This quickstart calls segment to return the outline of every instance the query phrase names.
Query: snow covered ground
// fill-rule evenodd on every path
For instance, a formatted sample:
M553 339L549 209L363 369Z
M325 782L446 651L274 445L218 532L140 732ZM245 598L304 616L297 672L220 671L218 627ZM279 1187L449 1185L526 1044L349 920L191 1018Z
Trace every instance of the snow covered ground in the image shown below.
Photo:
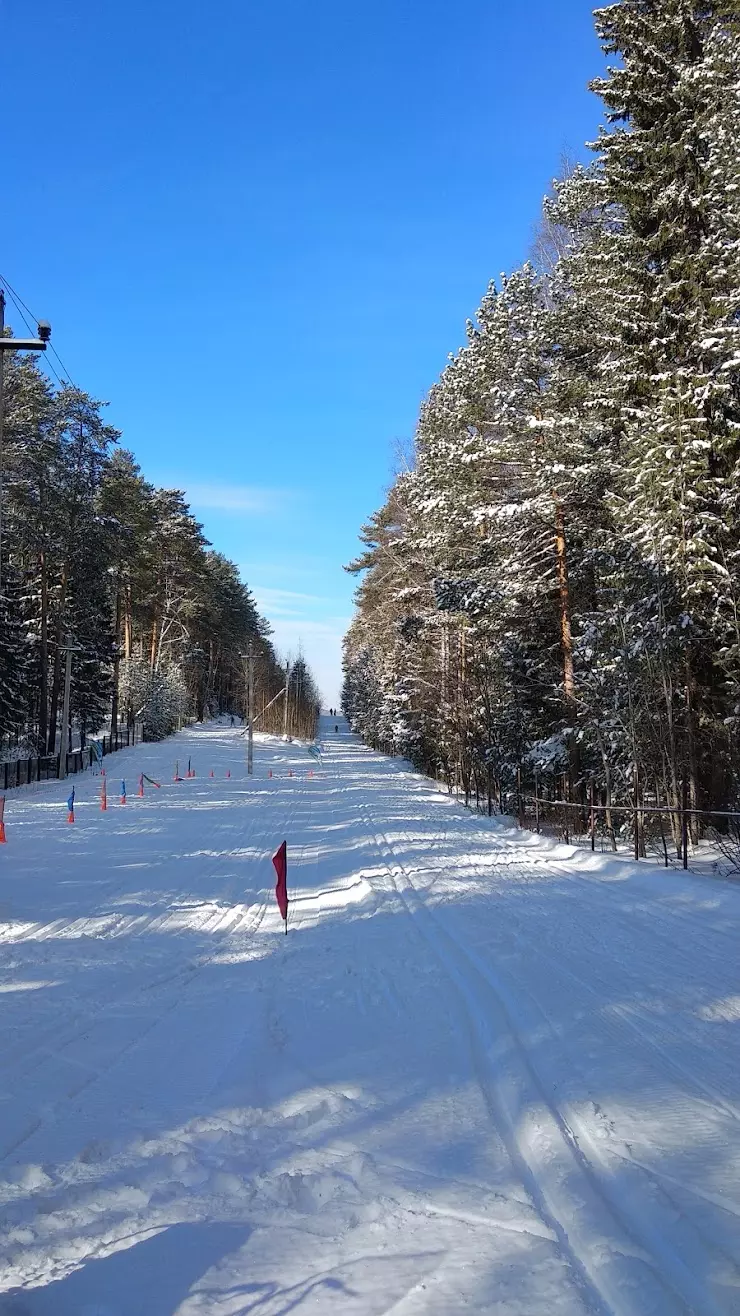
M372 753L326 720L326 762L312 779L306 749L262 737L256 747L254 779L246 778L244 738L224 727L192 728L163 745L138 747L110 758L110 809L99 812L94 778L77 778L77 822L66 825L67 787L54 783L9 795L0 865L0 1313L4 1316L267 1316L306 1311L351 1316L453 1316L457 1312L525 1316L740 1312L740 887L591 857L471 815L398 763ZM289 843L290 933L285 938L274 902L270 854L284 837ZM132 795L141 769L163 782L139 800ZM183 768L191 755L198 777L173 784L175 755ZM128 804L120 807L112 787L127 776Z

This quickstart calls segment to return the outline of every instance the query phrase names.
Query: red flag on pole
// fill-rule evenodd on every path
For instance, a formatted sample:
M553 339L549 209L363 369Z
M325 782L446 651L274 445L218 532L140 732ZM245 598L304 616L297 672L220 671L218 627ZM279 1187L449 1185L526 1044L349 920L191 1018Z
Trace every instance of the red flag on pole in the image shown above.
M287 935L288 902L287 885L287 844L284 840L273 856L272 861L276 871L277 877L275 892L281 915L286 925L285 930Z

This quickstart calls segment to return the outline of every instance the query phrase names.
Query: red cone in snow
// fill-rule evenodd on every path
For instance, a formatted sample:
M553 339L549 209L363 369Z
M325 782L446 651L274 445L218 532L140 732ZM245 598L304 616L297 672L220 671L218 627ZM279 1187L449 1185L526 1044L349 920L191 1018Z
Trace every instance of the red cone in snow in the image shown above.
M276 870L277 878L275 891L276 897L281 916L285 922L285 932L287 936L288 901L287 886L287 842L283 841L271 860Z

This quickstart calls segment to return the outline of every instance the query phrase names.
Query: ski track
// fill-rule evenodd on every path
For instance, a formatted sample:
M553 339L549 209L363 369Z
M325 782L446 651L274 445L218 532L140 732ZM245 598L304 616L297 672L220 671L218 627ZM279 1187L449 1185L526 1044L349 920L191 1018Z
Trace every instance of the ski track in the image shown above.
M607 1186L600 1182L599 1171L604 1165L599 1145L591 1136L587 1125L572 1112L569 1120L549 1098L544 1085L530 1065L515 1016L499 984L485 964L447 931L427 908L389 840L382 833L375 838L381 853L387 858L390 881L409 911L418 913L427 927L427 941L459 988L466 1008L481 1082L494 1115L505 1124L512 1158L522 1165L522 1177L535 1198L540 1200L542 1217L553 1226L576 1267L594 1287L604 1309L620 1314L633 1311L631 1294L624 1305L625 1278L630 1288L630 1277L619 1273L642 1248L645 1261L656 1252L662 1265L640 1281L643 1294L656 1304L672 1288L690 1311L703 1297L683 1259L665 1248L650 1223L625 1215L623 1202L611 1201ZM492 1014L473 980L478 975L492 990L502 1021L494 1040L500 1048L502 1034L507 1031L522 1072L512 1075L511 1056L507 1056L506 1085L518 1088L516 1105L507 1107L503 1084L497 1083L497 1066L489 1063L486 1053L493 1047L488 1024ZM560 1162L556 1175L538 1179L537 1166L528 1161L526 1141L516 1133L522 1093L526 1094L530 1106L541 1103L536 1129L549 1140L552 1162ZM605 1229L619 1255L610 1257L605 1266L592 1225L604 1208L612 1217ZM585 1230L580 1216L579 1196L585 1200L589 1218ZM577 1187L567 1183L569 1177L583 1180ZM714 1304L704 1302L705 1311L718 1311ZM581 1143L588 1143L590 1159L584 1154ZM548 1016L540 1011L542 1021L549 1026Z
M509 821L476 818L404 765L375 754L324 720L325 761L316 769L302 746L257 736L254 779L247 779L241 734L216 723L117 755L113 771L133 779L142 770L163 781L161 790L98 814L95 778L76 779L78 823L67 829L64 784L9 794L0 885L0 1316L278 1316L302 1309L353 1316L451 1316L460 1311L511 1316L715 1316L740 1312L740 988L737 969L740 892L729 884L591 857L517 831ZM287 838L291 905L287 939L274 904L271 853ZM171 766L191 757L199 777L174 784Z

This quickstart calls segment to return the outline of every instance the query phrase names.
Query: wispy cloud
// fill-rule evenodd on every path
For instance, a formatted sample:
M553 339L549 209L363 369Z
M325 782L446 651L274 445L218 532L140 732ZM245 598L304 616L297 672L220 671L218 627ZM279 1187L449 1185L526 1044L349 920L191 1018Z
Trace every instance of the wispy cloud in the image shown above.
M188 500L195 509L204 509L228 512L249 512L259 515L273 514L295 498L294 491L235 484L227 482L193 483L185 480L171 482L176 486L184 488Z
M332 607L331 601L317 595L278 588L254 585L253 592L258 606L267 616L289 619L302 619Z
M300 647L323 695L325 704L330 705L338 703L342 680L341 663L341 641L350 621L349 617L334 616L325 620L290 618L282 618L274 614L270 619L272 623L272 640L281 655L295 657Z

